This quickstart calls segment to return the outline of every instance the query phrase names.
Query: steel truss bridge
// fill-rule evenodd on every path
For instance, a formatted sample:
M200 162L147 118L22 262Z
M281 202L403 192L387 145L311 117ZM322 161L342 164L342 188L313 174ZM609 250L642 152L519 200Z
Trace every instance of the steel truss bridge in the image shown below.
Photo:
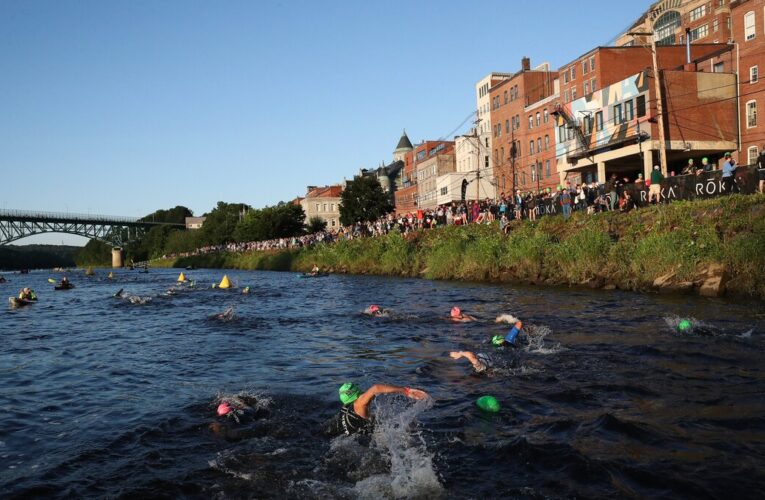
M84 237L101 241L115 247L120 247L126 243L141 239L147 231L156 226L165 225L183 228L184 224L160 223L140 221L134 218L115 216L84 214L40 212L13 210L0 210L0 245L6 245L16 240L37 234L52 232L75 234Z

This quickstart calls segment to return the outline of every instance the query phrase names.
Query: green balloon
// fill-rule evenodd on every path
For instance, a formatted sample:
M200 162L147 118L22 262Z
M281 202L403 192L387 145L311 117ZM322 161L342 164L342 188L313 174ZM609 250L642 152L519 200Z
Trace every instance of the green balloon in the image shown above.
M679 331L686 331L691 329L692 325L690 321L686 319L682 319L678 324L677 327Z
M482 410L493 413L499 412L501 407L497 399L490 395L486 395L481 397L476 401L476 405Z

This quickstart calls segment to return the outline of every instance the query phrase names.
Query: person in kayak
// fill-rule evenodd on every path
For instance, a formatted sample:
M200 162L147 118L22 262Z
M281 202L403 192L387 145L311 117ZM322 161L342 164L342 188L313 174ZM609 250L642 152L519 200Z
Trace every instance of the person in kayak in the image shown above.
M478 319L472 315L464 314L458 306L454 306L451 310L449 319L456 322L466 322L475 321Z
M58 287L64 289L68 289L73 288L73 284L69 281L68 277L64 276L60 281Z
M320 274L320 268L314 263L312 267L311 272L309 273L311 276L315 276L319 274Z
M37 297L35 293L32 289L28 287L25 287L19 291L18 299L23 300L32 301L36 301Z
M374 424L369 408L370 404L378 394L401 394L411 399L420 400L427 398L428 394L422 390L406 387L401 387L383 384L373 384L365 393L356 385L352 383L344 383L338 390L340 399L343 405L331 428L333 434L366 434L372 431Z

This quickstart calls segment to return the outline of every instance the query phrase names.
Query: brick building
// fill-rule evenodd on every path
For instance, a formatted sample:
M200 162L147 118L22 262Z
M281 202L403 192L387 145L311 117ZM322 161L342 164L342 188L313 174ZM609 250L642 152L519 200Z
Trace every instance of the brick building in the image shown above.
M429 146L425 148L416 148L414 158L415 162L414 169L417 181L417 204L419 208L430 209L434 208L438 205L439 185L439 177L455 172L454 141L428 141ZM448 194L449 188L444 194Z
M657 101L650 70L645 70L603 88L593 94L559 106L555 111L558 166L564 175L577 174L586 182L594 179L603 182L613 173L635 179L639 173L649 176L653 164L657 164L659 147ZM699 164L702 157L708 157L713 164L727 151L734 150L737 143L736 104L736 74L727 73L694 72L682 70L672 71L664 70L662 74L662 91L664 106L665 140L669 170L679 174L689 158L695 158Z
M759 114L765 106L765 81L759 77L759 64L765 65L765 0L739 0L731 3L733 36L738 52L739 108L741 139L738 162L742 164L753 164L760 151L765 148L765 126Z
M690 39L691 43L727 43L731 38L731 0L664 0L656 2L623 34L618 37L615 46L643 45L651 42L646 36L633 35L629 33L650 33L655 31L657 35L657 43L661 45L681 45Z
M550 116L552 101L557 91L557 72L551 72L545 64L532 70L528 57L521 60L521 70L510 78L500 81L490 89L492 151L491 155L494 167L494 175L497 193L510 193L514 187L523 190L536 190L537 168L541 163L543 175L548 171L543 167L550 161L550 175L540 177L540 188L558 184L554 162L554 150L552 122Z

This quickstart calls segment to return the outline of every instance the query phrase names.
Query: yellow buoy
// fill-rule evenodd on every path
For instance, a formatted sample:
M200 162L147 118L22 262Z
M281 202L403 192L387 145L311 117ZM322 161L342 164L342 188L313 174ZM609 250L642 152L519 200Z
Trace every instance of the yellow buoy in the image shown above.
M177 280L179 282L185 282L186 280L186 278L183 272L181 272Z
M231 287L231 284L227 275L224 275L224 276L220 283L218 287L222 289L227 289Z

